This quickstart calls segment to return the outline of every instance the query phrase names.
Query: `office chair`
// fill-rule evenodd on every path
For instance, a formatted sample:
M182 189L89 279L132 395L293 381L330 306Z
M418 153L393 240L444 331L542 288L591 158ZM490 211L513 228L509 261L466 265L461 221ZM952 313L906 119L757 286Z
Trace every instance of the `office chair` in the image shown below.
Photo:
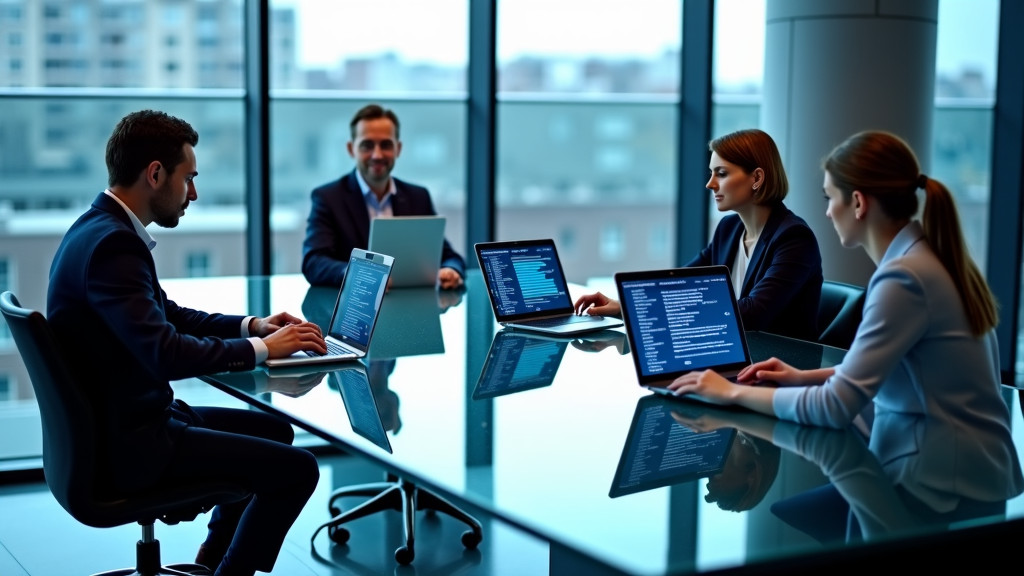
M825 280L822 285L818 316L819 343L844 349L848 349L852 343L861 320L865 298L865 288L849 284Z
M338 544L346 544L350 535L349 531L340 525L380 511L395 510L402 512L405 544L396 549L394 556L398 564L407 565L414 560L415 513L420 510L431 512L442 512L467 524L471 529L462 533L461 542L468 549L475 549L482 540L482 526L475 518L446 500L424 489L418 488L411 482L388 473L385 481L338 488L329 497L329 507L332 519L318 527L311 538L311 543L322 529L327 528L329 539ZM343 513L336 501L346 497L370 497L370 499Z
M240 486L208 482L196 485L160 486L149 491L125 497L103 492L97 463L98 443L95 412L79 383L67 367L45 317L40 312L22 307L13 292L7 291L0 294L0 311L6 321L30 376L40 410L43 438L43 462L45 479L53 496L70 515L83 524L98 528L114 527L135 522L141 526L142 538L136 544L136 567L100 573L96 576L137 575L141 576L211 574L200 565L184 564L161 567L159 544L154 535L154 523L158 519L167 524L191 520L215 505L240 500L248 495Z

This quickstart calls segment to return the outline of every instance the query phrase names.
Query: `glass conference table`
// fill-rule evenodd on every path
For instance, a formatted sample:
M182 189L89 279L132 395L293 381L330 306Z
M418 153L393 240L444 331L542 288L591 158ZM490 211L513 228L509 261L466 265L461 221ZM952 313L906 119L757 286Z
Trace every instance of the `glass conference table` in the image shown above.
M285 415L296 425L351 453L471 511L481 510L550 543L550 573L661 575L718 571L797 572L839 561L845 566L918 551L936 559L935 542L947 551L968 547L975 553L992 540L986 531L1024 531L1024 502L1019 496L994 516L942 527L913 521L856 432L804 427L737 410L720 409L656 396L638 386L623 331L613 330L564 341L504 331L495 323L478 271L473 270L464 292L451 294L409 289L391 291L385 300L368 361L278 371L267 369L202 377L204 381L255 406ZM173 280L163 282L169 296L180 304L212 311L260 314L287 310L326 325L337 291L310 287L300 275L270 277ZM844 351L760 333L748 334L754 360L774 355L802 367L828 366L840 361ZM1006 388L1019 453L1024 453L1018 391ZM833 481L851 514L827 499L816 499L814 489ZM573 296L592 289L572 286Z

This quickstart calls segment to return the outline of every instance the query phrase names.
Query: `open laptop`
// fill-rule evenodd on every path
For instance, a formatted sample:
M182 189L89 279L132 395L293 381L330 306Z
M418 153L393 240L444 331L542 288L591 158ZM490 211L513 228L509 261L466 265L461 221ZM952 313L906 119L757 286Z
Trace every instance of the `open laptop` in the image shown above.
M609 493L612 498L660 487L679 484L713 476L721 472L725 465L737 431L733 428L720 428L710 432L696 432L677 422L672 415L673 411L683 411L687 409L685 404L671 401L661 396L649 395L639 399Z
M441 216L405 216L397 217L373 218L370 223L368 248L372 251L392 255L395 259L395 264L391 279L391 288L420 287L432 287L437 285L443 245L446 218Z
M512 330L499 330L494 336L486 359L472 396L474 401L547 386L552 383L570 340L547 337L542 335Z
M387 284L394 262L393 257L356 248L352 250L347 269L342 281L328 327L324 336L329 353L321 355L311 352L298 352L288 357L266 360L265 364L270 367L287 366L310 363L332 362L357 359L366 356L372 334L378 319Z
M328 376L340 392L352 428L355 432L389 453L393 453L392 448L381 418L365 368L361 362L351 363L351 368L340 369L329 372Z
M615 318L576 314L567 287L567 282L552 239L548 239L476 243L475 249L494 314L498 322L505 327L559 335L569 335L621 326L623 322Z
M616 273L615 282L639 384L656 392L671 394L665 387L679 376L695 370L712 369L727 378L734 378L740 370L751 364L749 351L728 268L724 266L708 266L649 271ZM694 394L686 396L699 400Z

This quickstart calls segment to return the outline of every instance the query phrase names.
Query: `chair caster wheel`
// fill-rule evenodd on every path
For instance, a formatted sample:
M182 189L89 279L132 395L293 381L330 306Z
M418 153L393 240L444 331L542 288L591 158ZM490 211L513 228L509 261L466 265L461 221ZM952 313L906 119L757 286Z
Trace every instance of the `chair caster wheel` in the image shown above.
M350 537L350 532L345 528L338 526L328 526L328 536L330 540L339 545L343 545L346 544Z
M394 555L397 562L402 565L408 565L413 561L414 557L414 551L406 546L397 548Z
M482 535L470 530L463 532L461 537L461 541L465 548L470 549L475 549L482 540Z

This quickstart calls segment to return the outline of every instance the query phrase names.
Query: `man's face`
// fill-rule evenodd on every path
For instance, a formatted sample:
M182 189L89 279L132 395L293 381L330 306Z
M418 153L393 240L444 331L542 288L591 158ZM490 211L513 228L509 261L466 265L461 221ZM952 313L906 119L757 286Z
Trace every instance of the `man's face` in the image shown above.
M154 222L161 227L170 228L176 227L190 202L197 199L197 194L193 179L198 174L196 168L196 158L193 147L189 144L183 146L184 160L176 166L172 172L167 171L166 167L160 170L157 182L157 188L150 200L149 208Z
M401 143L396 137L394 124L387 117L368 120L360 120L356 125L354 139L347 144L348 153L356 160L357 169L367 183L374 189L380 189L388 184L395 160L399 156L401 149Z

